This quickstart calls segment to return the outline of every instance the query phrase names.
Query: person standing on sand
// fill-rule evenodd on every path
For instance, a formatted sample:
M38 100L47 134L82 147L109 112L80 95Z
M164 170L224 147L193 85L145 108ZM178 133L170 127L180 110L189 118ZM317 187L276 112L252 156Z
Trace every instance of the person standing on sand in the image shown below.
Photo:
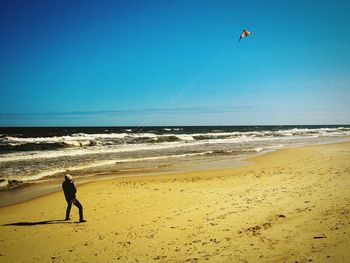
M83 218L83 208L81 204L76 197L77 188L76 187L73 182L73 179L71 175L67 174L65 176L65 180L62 184L62 186L67 203L66 213L66 217L65 220L70 220L69 215L70 217L70 212L72 204L74 204L79 210L79 222L82 223L87 221Z

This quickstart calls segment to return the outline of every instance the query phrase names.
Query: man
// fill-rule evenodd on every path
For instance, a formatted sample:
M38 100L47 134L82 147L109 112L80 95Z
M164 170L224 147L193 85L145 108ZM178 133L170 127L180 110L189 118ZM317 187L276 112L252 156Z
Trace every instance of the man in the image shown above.
M76 200L76 195L75 195L77 190L75 185L74 185L72 176L68 174L65 175L65 180L62 184L62 186L67 203L66 216L65 220L70 220L69 215L70 217L70 212L72 204L74 204L79 210L79 222L81 223L86 222L83 217L83 208L77 198Z

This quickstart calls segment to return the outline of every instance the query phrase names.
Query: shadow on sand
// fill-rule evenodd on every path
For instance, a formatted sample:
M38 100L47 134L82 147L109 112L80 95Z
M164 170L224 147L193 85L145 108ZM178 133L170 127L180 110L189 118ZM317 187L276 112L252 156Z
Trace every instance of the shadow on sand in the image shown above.
M18 222L14 223L4 224L1 226L31 226L38 225L55 224L63 224L72 223L72 222L64 220L46 220L46 221L28 222Z

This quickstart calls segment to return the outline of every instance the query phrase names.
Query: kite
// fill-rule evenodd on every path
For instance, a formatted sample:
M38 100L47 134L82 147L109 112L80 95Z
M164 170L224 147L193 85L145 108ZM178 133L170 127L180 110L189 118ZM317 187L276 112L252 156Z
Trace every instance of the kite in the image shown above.
M239 43L241 39L253 33L249 31L245 29L244 29L241 34L241 35L239 39Z

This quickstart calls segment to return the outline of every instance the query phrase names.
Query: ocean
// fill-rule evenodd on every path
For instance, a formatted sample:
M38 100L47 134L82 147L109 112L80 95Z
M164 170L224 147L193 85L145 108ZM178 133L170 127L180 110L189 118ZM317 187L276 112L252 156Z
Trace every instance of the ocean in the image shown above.
M187 163L200 162L208 162L212 160L225 159L234 160L267 151L288 147L313 144L330 143L350 140L350 125L328 125L324 126L213 126L159 127L43 127L9 128L0 128L0 188L6 191L22 185L61 179L66 172L78 177L85 177L98 174L103 175L105 171L112 171L122 173L144 170L155 170L161 167L184 167Z

